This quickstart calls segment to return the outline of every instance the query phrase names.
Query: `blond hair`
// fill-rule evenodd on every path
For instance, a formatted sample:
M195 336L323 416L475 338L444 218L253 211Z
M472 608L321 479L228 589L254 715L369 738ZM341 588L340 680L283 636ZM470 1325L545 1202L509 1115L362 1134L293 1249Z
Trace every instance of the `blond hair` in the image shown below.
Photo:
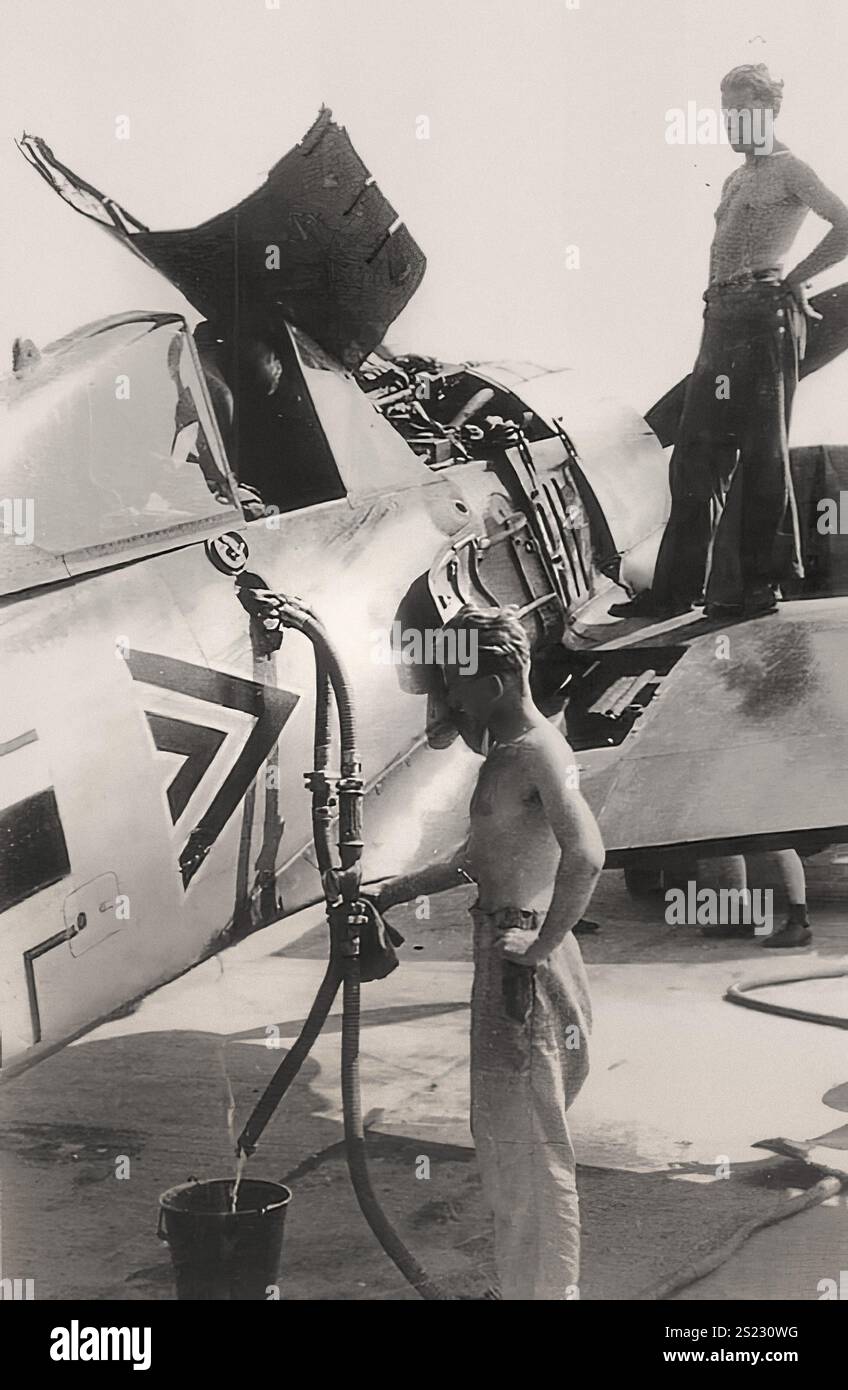
M479 608L472 605L465 605L445 625L445 631L463 631L469 633L469 651L476 652L477 672L484 675L512 672L520 675L528 670L531 660L530 643L519 616L519 610L514 604L502 607Z
M722 97L726 99L730 95L746 97L761 101L777 115L781 106L784 81L772 77L765 64L745 64L735 67L722 78L721 85Z

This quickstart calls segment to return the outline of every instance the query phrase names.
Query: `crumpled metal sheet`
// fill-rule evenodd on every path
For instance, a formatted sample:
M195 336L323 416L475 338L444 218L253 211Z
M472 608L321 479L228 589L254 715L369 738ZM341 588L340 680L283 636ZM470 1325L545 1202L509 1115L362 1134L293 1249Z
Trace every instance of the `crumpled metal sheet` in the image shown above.
M58 193L76 209L102 223L162 272L225 336L280 331L285 320L302 330L345 367L356 368L378 344L419 286L427 263L422 251L372 179L344 129L333 121L331 111L324 106L306 136L271 169L265 184L238 204L194 228L153 232L60 163L42 140L26 135L20 143L22 152Z

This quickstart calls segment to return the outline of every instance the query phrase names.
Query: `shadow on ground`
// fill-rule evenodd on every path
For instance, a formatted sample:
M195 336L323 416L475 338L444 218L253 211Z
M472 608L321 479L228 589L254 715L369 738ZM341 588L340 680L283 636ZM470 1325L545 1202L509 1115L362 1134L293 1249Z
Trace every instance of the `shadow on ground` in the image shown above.
M267 1049L207 1033L174 1031L105 1039L70 1048L4 1089L0 1101L4 1273L35 1279L36 1299L173 1299L169 1252L155 1238L159 1193L191 1177L229 1177L233 1170L227 1126L222 1040L239 1121L244 1119L278 1060ZM807 1187L816 1174L790 1161L777 1159L737 1166L728 1180L713 1181L694 1168L647 1174L584 1167L578 1172L585 1243L581 1295L585 1299L623 1299L641 1296L680 1268L727 1241L747 1222L774 1214L788 1186ZM284 1242L280 1296L293 1300L407 1299L415 1296L380 1249L358 1211L347 1174L339 1125L312 1086L318 1065L309 1059L249 1168L250 1175L290 1183L294 1192ZM374 1188L410 1247L432 1275L454 1294L479 1295L494 1278L490 1224L471 1149L373 1134L369 1140Z

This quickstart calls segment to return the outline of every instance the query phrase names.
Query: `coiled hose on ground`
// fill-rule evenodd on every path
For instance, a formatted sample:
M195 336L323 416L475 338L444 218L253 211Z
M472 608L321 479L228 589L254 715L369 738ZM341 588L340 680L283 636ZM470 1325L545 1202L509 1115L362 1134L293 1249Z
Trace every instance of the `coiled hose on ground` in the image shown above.
M821 1204L839 1194L844 1184L840 1178L832 1174L820 1178L809 1190L783 1200L772 1214L747 1221L727 1241L638 1295L639 1300L662 1300L670 1298L720 1267L753 1235L794 1215ZM793 1019L848 1029L848 1017L821 1013L753 998L753 992L760 989L815 980L845 977L848 973L845 968L814 969L792 977L763 978L735 983L726 990L724 997L727 1001L751 1009Z
M848 1016L824 1014L753 998L753 992L760 989L821 979L838 978L848 976L848 970L842 968L815 970L791 977L759 979L732 984L725 992L725 999L743 1007L780 1016L848 1029Z

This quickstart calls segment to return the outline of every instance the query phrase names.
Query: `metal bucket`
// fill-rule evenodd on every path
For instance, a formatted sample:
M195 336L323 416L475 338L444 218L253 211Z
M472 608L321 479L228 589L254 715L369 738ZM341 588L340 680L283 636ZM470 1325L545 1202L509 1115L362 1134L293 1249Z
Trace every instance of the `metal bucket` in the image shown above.
M160 1198L158 1236L169 1245L179 1300L264 1300L275 1296L286 1212L292 1193L286 1186L268 1181L243 1179L239 1187L237 1211L231 1210L234 1179L189 1182L166 1191Z

